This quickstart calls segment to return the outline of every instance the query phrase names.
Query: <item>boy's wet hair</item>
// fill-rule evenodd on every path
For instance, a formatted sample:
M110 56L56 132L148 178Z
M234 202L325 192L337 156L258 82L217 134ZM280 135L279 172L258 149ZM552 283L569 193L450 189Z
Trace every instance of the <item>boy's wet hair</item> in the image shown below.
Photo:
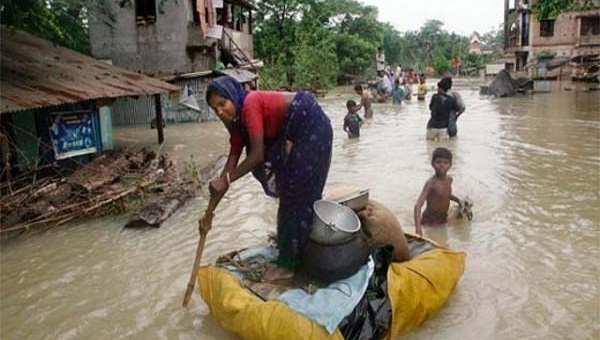
M346 106L347 108L354 107L357 105L355 101L353 100L349 100L346 102Z
M446 159L452 162L452 153L449 149L441 147L434 149L432 156L432 162L439 158Z
M354 90L357 91L361 91L362 93L363 89L363 88L361 84L357 84L354 86Z

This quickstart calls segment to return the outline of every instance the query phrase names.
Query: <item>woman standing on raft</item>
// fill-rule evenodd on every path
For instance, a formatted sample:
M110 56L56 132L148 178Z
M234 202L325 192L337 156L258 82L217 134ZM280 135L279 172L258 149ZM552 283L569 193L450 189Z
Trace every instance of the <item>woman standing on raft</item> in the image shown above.
M280 198L277 217L277 237L279 252L276 267L269 268L263 278L264 282L292 277L307 241L313 217L313 203L322 197L322 192L327 178L331 160L333 131L329 120L311 93L302 91L296 93L267 91L245 91L242 85L230 76L221 76L210 82L206 92L206 101L225 125L230 135L230 149L227 162L220 177L210 182L210 196L209 207L216 207L233 182L251 171L256 179L260 182L267 195ZM207 210L199 221L202 229L208 231L211 227L213 212ZM247 157L238 164L242 151L245 147Z

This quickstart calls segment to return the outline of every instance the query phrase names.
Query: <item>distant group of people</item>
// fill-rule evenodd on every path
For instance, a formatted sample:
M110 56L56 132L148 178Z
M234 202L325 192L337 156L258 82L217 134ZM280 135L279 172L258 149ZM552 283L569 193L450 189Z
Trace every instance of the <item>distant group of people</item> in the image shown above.
M457 121L466 108L461 96L457 91L451 90L452 84L452 77L446 76L441 79L437 84L437 92L431 98L429 106L430 112L430 118L427 124L426 140L446 140L456 136L458 132ZM354 88L356 94L360 95L360 105L353 100L348 100L346 104L347 110L347 114L344 119L343 129L347 132L349 138L356 138L360 136L360 127L366 119L372 119L374 112L372 104L373 100L371 93L360 84L356 84ZM425 100L425 95L427 90L423 79L419 85L417 92L418 100ZM396 88L392 93L395 102L400 100L404 93L402 89ZM359 116L358 112L361 108L364 109L364 120Z
M379 47L375 56L377 77L374 81L368 82L367 87L374 92L373 100L380 102L385 102L391 96L394 104L400 104L405 100L411 100L413 95L412 85L417 83L417 100L425 100L425 95L427 92L427 88L425 85L425 73L419 73L412 69L403 70L401 64L398 64L394 71L389 65L385 65L385 55L382 48Z

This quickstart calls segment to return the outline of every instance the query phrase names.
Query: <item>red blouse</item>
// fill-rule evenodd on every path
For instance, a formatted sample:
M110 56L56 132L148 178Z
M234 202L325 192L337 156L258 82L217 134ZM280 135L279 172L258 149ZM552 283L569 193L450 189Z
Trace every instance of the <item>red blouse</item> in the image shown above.
M255 137L272 138L276 137L279 133L283 125L286 113L285 106L285 101L283 92L269 91L253 91L248 93L244 101L242 112L242 121L248 133L249 138ZM230 140L230 153L236 155L240 155L244 145L242 139L241 127L237 126L231 131Z

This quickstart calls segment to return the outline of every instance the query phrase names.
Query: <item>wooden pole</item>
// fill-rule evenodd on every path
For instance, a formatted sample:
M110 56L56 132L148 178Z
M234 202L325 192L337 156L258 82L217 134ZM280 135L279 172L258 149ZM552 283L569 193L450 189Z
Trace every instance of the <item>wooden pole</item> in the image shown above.
M195 259L193 265L192 272L189 279L183 301L182 306L187 307L189 303L192 293L194 289L201 260L206 238L207 233L201 231L200 234L199 242L196 253Z
M562 73L563 69L563 67L561 64L560 68L559 77L559 92L562 88L562 84L561 86L562 82L563 72Z
M157 95L154 95L155 100L156 120L156 124L158 135L158 142L159 144L163 143L164 139L163 128L162 122L163 122L162 108L161 101L161 95L159 94L155 94Z
M207 233L210 228L206 229L201 224L199 229L200 235L199 242L196 253L191 274L188 283L184 297L182 306L186 308L189 303L195 284L200 264L206 238ZM211 218L210 223L212 227L212 217L217 205L218 199L216 199L211 195L205 214L210 214Z

